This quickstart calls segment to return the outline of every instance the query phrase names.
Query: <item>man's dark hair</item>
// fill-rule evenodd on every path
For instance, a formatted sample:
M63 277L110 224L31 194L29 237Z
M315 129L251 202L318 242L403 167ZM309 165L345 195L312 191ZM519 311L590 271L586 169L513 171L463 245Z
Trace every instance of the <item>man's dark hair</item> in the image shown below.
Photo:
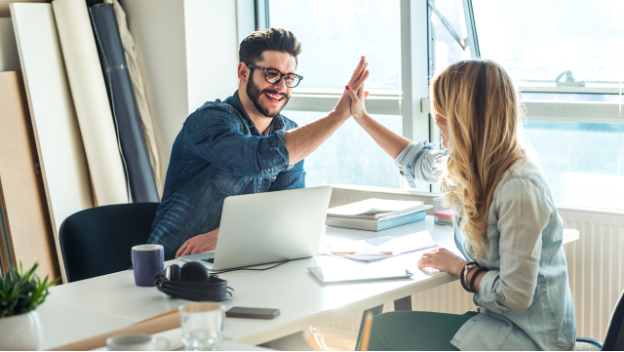
M245 38L240 45L239 56L239 61L248 64L254 64L261 60L262 55L264 51L273 51L289 53L293 56L298 64L298 57L301 52L301 44L291 31L281 28L272 28L268 29L263 29L255 31Z

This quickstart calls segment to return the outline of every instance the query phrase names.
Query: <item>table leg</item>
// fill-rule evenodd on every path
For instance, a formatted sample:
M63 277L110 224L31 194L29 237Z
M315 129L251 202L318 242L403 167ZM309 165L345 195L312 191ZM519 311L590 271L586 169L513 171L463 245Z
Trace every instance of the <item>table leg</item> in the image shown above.
M411 296L408 296L401 299L395 300L394 303L394 307L395 311L412 311L412 307Z
M358 351L360 350L360 346L363 330L364 327L367 314L370 312L373 316L381 314L383 309L383 305L379 305L381 306L374 307L364 311L361 322L359 331L355 350Z

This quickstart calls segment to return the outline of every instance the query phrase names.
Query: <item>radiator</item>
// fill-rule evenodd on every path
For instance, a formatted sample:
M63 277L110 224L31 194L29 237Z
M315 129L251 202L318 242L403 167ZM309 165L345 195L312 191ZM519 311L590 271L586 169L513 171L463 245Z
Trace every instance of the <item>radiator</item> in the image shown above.
M565 222L565 227L579 230L580 239L564 246L568 264L568 270L575 311L577 335L603 341L610 318L616 302L624 287L624 212L594 211L560 207L560 214ZM464 291L457 280L448 284L411 296L413 310L460 314L477 309L472 301L472 295ZM362 317L362 312L323 324L320 328L320 332L349 339L356 339ZM381 192L361 193L351 190L335 189L332 199L332 207L368 198L373 193L375 197L380 198L384 196ZM405 199L410 196L388 193L386 198ZM384 304L384 312L394 310L392 301ZM419 195L414 198L431 202L431 196Z

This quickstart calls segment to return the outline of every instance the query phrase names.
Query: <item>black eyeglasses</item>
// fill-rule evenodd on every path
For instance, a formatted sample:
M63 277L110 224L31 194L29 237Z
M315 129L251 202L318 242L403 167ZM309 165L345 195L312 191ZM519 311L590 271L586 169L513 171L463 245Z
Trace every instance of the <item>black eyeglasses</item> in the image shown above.
M292 88L297 87L300 82L304 77L293 73L285 74L282 73L278 70L270 68L265 68L252 64L246 65L251 68L261 70L265 72L265 79L268 83L272 84L276 84L280 81L282 77L285 77L285 82L287 87Z

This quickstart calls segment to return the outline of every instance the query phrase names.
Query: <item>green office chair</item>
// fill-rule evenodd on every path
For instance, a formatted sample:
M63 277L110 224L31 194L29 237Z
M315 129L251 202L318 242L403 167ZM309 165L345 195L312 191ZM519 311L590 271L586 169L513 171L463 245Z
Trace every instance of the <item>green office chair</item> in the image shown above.
M579 337L576 338L576 351L624 351L624 291L622 291L613 311L609 325L605 337L604 344L594 339ZM382 314L381 313L383 306L380 306L367 310L364 314L369 311L374 315ZM362 322L360 329L360 332L357 341L356 350L359 350L360 343L363 324Z

